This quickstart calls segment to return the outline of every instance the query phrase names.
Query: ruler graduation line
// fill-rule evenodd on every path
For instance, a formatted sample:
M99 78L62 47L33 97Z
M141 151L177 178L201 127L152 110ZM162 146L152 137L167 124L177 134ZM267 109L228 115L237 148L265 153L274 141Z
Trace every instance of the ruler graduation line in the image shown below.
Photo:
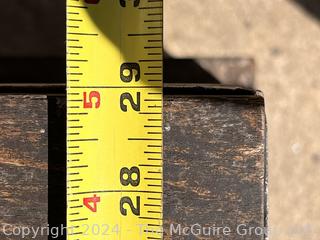
M132 238L147 239L162 239L162 201L163 197L162 180L163 166L162 161L162 133L163 51L163 23L162 0L120 0L112 1L90 0L66 0L67 18L66 61L67 81L67 227L74 230L68 234L68 240L81 240L85 231L82 224L103 224L107 221L110 226L120 224L120 228L130 229L130 233L123 232L119 235L109 237L124 240ZM141 234L136 225L144 224L155 229L151 232L144 229ZM94 236L90 233L85 238L105 239L103 236Z

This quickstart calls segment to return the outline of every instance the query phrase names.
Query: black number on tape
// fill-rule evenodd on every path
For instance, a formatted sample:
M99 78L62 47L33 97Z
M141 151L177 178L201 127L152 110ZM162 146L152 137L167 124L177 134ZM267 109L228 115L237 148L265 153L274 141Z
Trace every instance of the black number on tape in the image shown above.
M128 100L130 102L132 109L136 111L140 111L141 97L141 93L139 92L137 92L136 99L136 101L135 101L130 93L125 93L121 94L120 99L120 105L121 109L123 112L127 112L128 111L128 107L127 106L124 102L126 100Z
M122 215L127 216L127 209L124 208L124 205L127 204L129 205L131 210L134 215L140 215L140 198L138 195L136 198L136 208L134 205L130 197L122 197L120 201L120 211Z
M130 169L125 167L120 170L120 181L122 185L126 186L130 185L134 186L138 186L140 183L140 171L138 167L133 167ZM136 174L136 179L133 179L133 175L134 177Z
M125 63L121 65L120 70L120 77L123 82L131 82L133 79L134 78L136 82L140 80L140 65L136 63ZM124 75L125 70L126 71L129 71L129 75Z

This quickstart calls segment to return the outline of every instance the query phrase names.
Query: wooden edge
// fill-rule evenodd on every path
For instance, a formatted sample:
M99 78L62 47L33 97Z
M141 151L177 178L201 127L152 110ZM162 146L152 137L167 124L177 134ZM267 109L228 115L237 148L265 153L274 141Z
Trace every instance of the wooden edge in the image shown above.
M263 100L263 94L261 91L237 86L228 86L217 84L187 83L183 84L179 83L164 83L164 95L188 95L207 96L205 97L212 96L249 97L259 98L259 99ZM0 84L0 94L11 95L21 95L30 94L34 95L65 96L66 94L66 84Z

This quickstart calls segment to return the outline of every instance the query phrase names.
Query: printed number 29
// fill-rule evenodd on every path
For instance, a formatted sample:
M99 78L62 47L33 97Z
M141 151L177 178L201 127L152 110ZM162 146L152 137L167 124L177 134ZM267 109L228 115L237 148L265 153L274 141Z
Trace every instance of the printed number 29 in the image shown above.
M120 70L120 77L121 81L125 83L129 83L133 80L136 82L140 81L141 73L140 65L138 63L130 62L126 62L121 65ZM124 102L126 101L124 100L128 100L131 105L132 109L136 111L140 111L141 99L140 101L141 96L141 92L137 92L135 100L134 101L134 97L129 93L127 92L120 95L120 107L123 112L127 112L128 111L128 107L127 106Z

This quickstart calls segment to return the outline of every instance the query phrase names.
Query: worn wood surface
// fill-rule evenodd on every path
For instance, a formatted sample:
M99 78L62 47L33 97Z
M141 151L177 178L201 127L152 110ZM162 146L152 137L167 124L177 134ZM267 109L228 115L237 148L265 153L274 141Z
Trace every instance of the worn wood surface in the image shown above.
M165 102L164 147L164 220L165 239L264 239L264 236L239 236L234 229L238 224L265 227L266 208L265 135L265 122L263 100L260 96L224 96L220 95L210 96L200 96L198 91L193 97L191 91L187 95L175 90L180 96L167 96ZM65 177L65 99L61 97L52 97L48 100L40 96L2 96L0 103L1 116L0 121L0 172L0 196L0 224L9 223L22 226L40 226L49 222L52 226L65 222ZM170 235L170 224L185 226L190 226L197 223L203 226L228 226L233 230L230 236L188 236ZM49 131L49 144L47 137L47 131ZM47 164L49 151L49 170ZM50 123L48 129L47 122L48 118Z
M233 99L229 97L180 97L176 96L167 98L165 105L166 112L165 116L164 153L165 164L164 177L165 181L164 198L165 205L164 210L165 228L167 235L166 239L202 239L206 236L197 237L193 236L181 237L176 234L172 237L170 233L170 227L179 224L186 227L198 224L204 227L216 226L221 227L229 227L232 231L229 236L216 234L208 239L264 239L264 236L247 236L241 238L237 232L237 225L244 224L251 227L265 227L265 205L265 124L264 109L262 99L257 97L248 98L242 97Z
M6 238L1 232L4 224L9 224L13 226L44 226L47 224L48 180L48 147L47 131L48 127L47 122L47 100L45 96L0 96L0 200L0 239L21 239L21 237L11 238Z

